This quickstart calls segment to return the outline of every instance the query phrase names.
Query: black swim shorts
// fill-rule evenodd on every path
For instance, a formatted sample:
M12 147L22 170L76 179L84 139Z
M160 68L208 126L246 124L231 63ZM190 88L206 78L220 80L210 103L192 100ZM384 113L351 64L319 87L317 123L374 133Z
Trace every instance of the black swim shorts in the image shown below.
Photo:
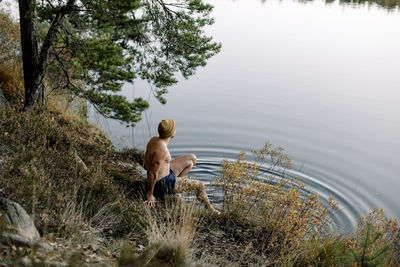
M176 176L172 169L170 169L170 174L161 179L156 182L154 186L154 190L153 193L154 197L158 198L162 198L166 195L169 194L173 194L176 180Z

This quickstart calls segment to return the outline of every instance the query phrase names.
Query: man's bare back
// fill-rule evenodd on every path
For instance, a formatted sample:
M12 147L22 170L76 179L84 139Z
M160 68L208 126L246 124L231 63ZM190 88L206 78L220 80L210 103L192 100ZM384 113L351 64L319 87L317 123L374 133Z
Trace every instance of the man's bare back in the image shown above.
M158 137L153 137L148 143L146 148L145 159L145 168L148 172L153 171L157 168L159 173L158 173L156 181L157 181L169 174L170 167L170 163L172 159L168 150L166 142L162 139Z

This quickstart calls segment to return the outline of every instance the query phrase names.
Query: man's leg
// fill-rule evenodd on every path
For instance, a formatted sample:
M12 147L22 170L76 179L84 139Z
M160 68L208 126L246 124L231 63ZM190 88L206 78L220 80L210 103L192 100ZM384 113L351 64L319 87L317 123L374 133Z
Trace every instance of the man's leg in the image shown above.
M211 205L206 192L204 184L200 181L184 177L183 176L189 172L197 162L197 158L193 153L188 155L180 156L171 161L171 168L174 172L176 176L175 193L190 192L195 192L197 198L205 207L217 212Z
M190 171L193 167L196 164L197 160L196 156L193 154L187 154L189 155L184 155L176 158L171 161L170 164L171 169L173 170L177 178L178 177L182 177Z
M215 210L211 205L206 192L204 184L200 181L184 177L178 177L176 178L175 191L176 193L189 192L195 192L197 198L205 207L210 209L215 212Z

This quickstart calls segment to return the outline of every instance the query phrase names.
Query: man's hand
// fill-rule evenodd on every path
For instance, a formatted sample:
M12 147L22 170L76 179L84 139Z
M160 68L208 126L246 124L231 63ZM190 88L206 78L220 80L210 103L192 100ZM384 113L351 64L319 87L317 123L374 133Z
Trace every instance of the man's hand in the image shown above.
M154 196L152 194L151 196L147 196L147 200L144 202L150 207L155 207L155 205L156 201Z

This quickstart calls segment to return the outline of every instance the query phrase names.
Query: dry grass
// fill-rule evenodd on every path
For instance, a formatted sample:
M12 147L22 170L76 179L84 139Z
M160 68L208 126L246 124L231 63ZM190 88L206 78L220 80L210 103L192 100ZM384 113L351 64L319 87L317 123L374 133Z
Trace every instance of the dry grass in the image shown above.
M199 264L194 264L192 244L196 231L198 220L199 209L197 206L189 205L178 200L168 200L157 208L153 209L144 206L144 211L146 215L147 226L144 231L148 245L144 250L139 252L130 247L124 249L121 253L120 262L120 266L199 266Z
M50 253L41 252L35 253L30 250L23 250L15 252L10 248L6 254L0 256L0 262L8 258L10 263L15 264L20 256L29 255L39 256L47 260L55 259L63 261L71 260L75 262L80 262L69 251L86 254L81 258L93 262L115 262L120 248L108 248L108 243L117 244L114 239L136 239L146 219L138 212L138 202L127 195L126 188L115 181L114 177L109 174L108 168L118 169L118 166L110 166L109 158L114 156L115 152L109 140L100 130L73 114L50 110L46 113L35 111L23 113L10 109L0 111L0 145L2 149L3 169L3 175L0 180L0 187L5 189L7 197L19 202L33 218L36 226L44 239L59 245L60 249ZM76 158L77 153L86 166L86 170ZM127 181L134 179L128 175ZM94 251L93 247L102 248Z
M7 195L22 204L32 216L42 234L56 232L61 236L66 236L70 231L60 231L63 227L67 229L67 225L80 225L73 221L68 222L69 218L81 221L83 225L87 224L103 232L111 232L112 236L132 231L136 229L141 217L136 211L135 201L129 198L125 193L125 189L115 182L106 169L108 158L114 152L110 141L99 129L78 118L71 115L51 111L47 113L33 112L29 114L25 113L20 113L11 109L6 111L0 111L0 146L6 147L7 151L3 166L3 176L0 182L0 187L4 188ZM75 158L77 153L87 169Z
M160 242L164 240L173 241L179 243L184 247L188 248L193 239L197 225L197 221L198 207L193 205L188 205L180 200L176 200L171 202L167 201L163 204L166 206L155 210L146 207L146 211L148 226L146 230L147 239L151 243Z

